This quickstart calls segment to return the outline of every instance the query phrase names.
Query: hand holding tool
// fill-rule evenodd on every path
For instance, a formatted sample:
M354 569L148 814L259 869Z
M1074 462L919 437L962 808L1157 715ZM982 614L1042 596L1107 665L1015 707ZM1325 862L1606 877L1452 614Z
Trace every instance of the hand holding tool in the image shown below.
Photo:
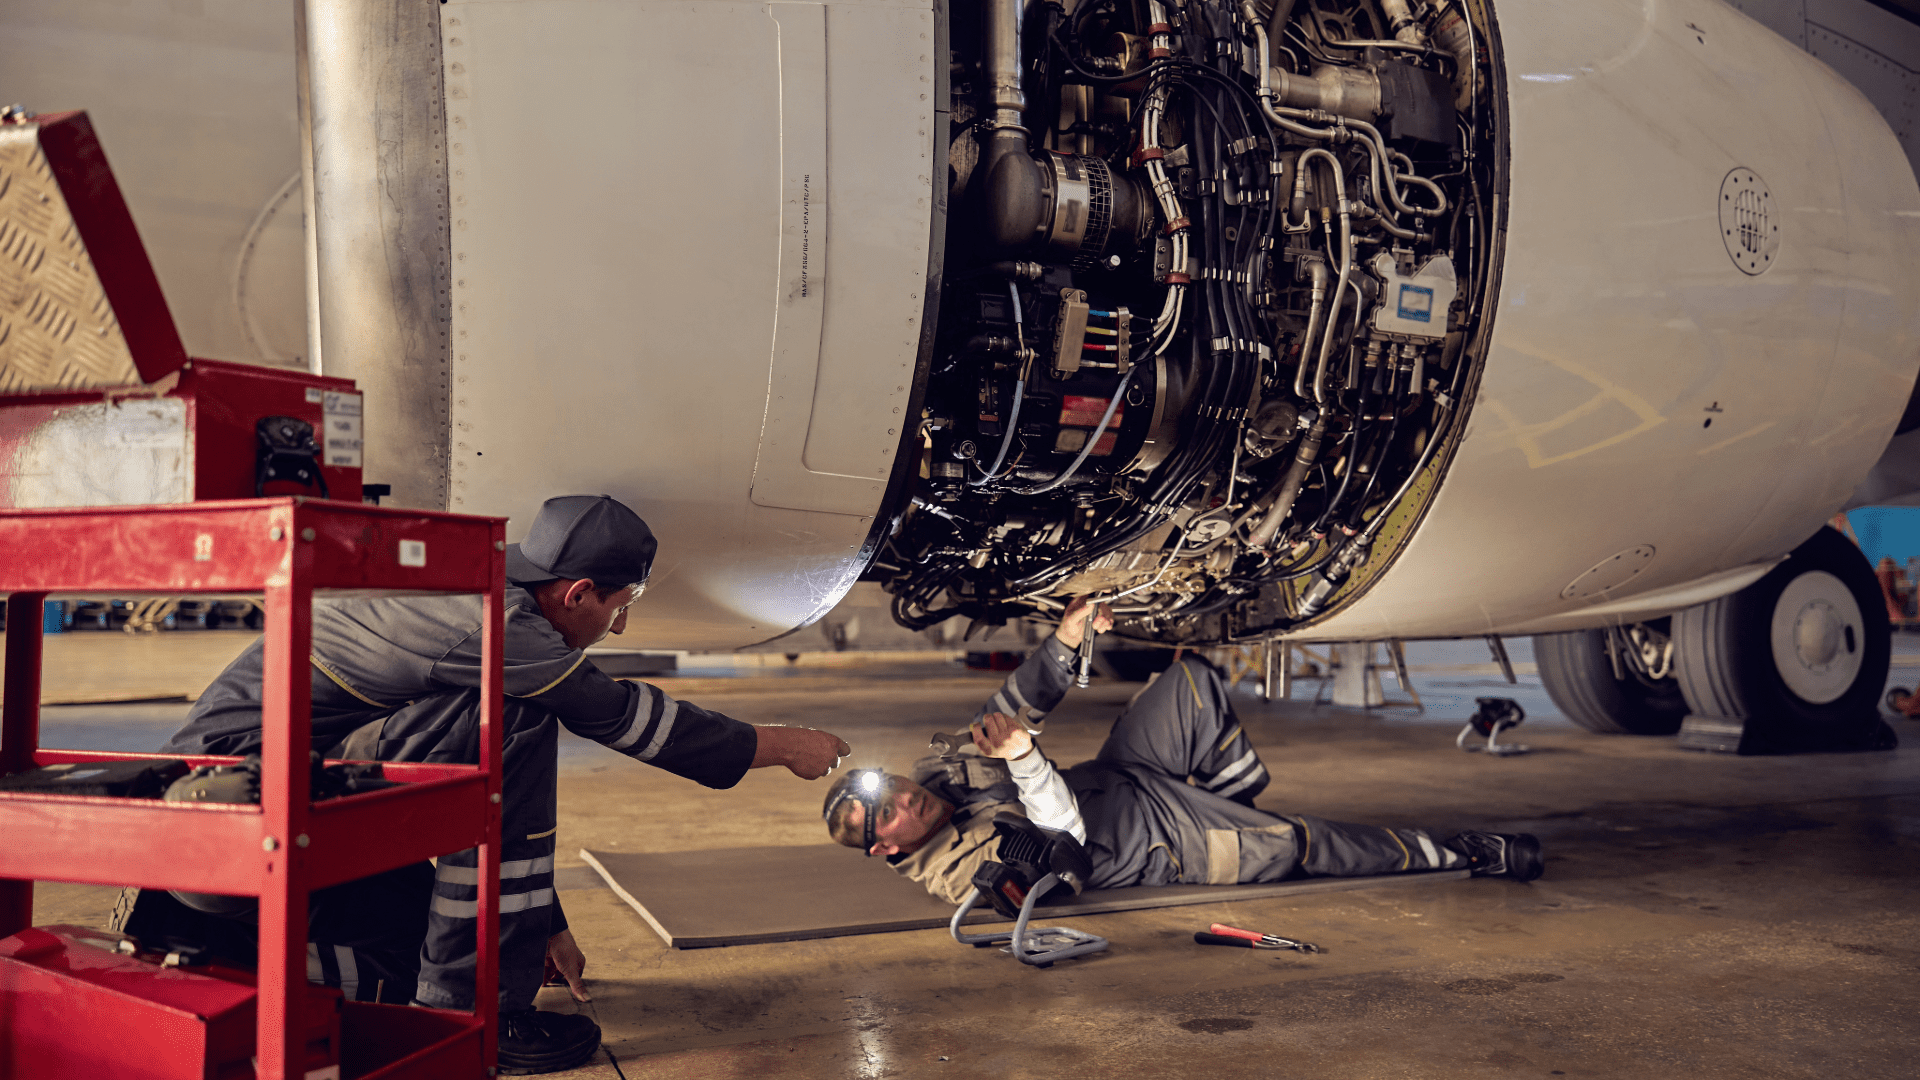
M1097 631L1095 623L1101 612L1101 605L1096 602L1087 602L1085 609L1085 617L1081 640L1077 648L1074 683L1077 688L1087 688L1090 684L1091 668Z
M961 748L972 743L972 730L970 726L952 734L936 733L930 740L929 747L944 757L950 757L958 753ZM1036 710L1029 706L1022 706L1013 717L1029 735L1036 736L1043 734L1044 719L1035 719Z
M1096 633L1092 626L1092 618L1089 617L1077 654L1074 684L1078 688L1085 688L1089 686Z
M1211 932L1207 937L1219 936L1231 939L1236 943L1244 941L1248 947L1258 948L1289 949L1305 953L1318 953L1322 951L1317 945L1278 936L1250 931L1215 922L1209 928ZM1209 941L1202 943L1221 944L1226 942ZM1200 940L1201 935L1196 934L1196 941Z

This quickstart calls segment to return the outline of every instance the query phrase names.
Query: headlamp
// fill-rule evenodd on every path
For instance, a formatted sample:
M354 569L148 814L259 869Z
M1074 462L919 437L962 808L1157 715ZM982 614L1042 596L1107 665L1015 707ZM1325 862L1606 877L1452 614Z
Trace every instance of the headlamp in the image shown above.
M853 771L826 804L823 809L823 819L830 822L837 806L850 799L856 801L866 809L863 815L863 852L870 856L875 842L875 826L879 807L885 796L887 788L887 774L880 768L867 768Z

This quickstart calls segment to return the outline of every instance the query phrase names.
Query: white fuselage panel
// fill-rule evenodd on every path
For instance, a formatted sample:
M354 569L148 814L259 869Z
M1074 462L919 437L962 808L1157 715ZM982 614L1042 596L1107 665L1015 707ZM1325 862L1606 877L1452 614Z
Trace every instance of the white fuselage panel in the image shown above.
M927 3L770 4L719 0L531 0L519 3L451 3L442 8L453 250L451 510L511 516L514 539L548 495L605 492L632 505L659 533L660 554L649 593L621 644L711 649L766 639L818 616L850 587L894 460L919 348L932 215L935 26Z

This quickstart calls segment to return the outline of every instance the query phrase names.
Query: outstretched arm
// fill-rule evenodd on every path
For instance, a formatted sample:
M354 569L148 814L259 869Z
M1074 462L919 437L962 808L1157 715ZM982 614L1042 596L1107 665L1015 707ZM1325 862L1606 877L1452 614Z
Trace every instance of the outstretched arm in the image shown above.
M761 725L755 727L756 747L750 768L785 766L796 775L808 780L817 779L829 773L850 750L850 746L842 739L828 732L810 728Z
M1005 759L1029 820L1042 827L1067 832L1084 844L1087 834L1075 797L1061 775L1032 742L1032 738L1012 717L992 712L973 725L973 738L982 755Z

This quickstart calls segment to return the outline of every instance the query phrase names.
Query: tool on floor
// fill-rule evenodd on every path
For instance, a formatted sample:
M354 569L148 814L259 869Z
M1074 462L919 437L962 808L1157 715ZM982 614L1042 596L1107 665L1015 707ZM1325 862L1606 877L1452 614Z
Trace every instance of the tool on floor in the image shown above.
M972 743L971 726L954 733L936 733L930 740L929 746L942 757L951 757L957 754L961 748ZM1021 706L1014 718L1029 735L1036 736L1043 734L1045 720L1037 718L1039 712L1030 706Z
M1532 747L1524 744L1499 744L1496 737L1500 732L1518 726L1525 718L1524 709L1513 699L1494 697L1476 698L1477 709L1456 738L1456 746L1466 752L1483 751L1494 756L1508 756L1529 753ZM1477 734L1486 738L1485 746L1467 744L1468 735Z
M1305 953L1318 953L1322 951L1317 945L1275 935L1250 931L1219 923L1212 923L1209 928L1211 932L1206 934L1196 934L1196 941L1206 944L1222 944L1243 945L1254 948L1287 949Z
M1035 904L1061 884L1078 894L1091 874L1091 862L1085 848L1070 834L1036 826L1020 815L1002 812L994 816L1000 862L985 862L972 878L973 890L955 912L948 927L955 941L978 948L1000 945L1023 964L1046 968L1058 961L1105 950L1110 943L1104 938L1066 927L1028 928ZM980 934L963 933L960 925L981 900L987 900L1000 916L1015 920L1014 930Z

